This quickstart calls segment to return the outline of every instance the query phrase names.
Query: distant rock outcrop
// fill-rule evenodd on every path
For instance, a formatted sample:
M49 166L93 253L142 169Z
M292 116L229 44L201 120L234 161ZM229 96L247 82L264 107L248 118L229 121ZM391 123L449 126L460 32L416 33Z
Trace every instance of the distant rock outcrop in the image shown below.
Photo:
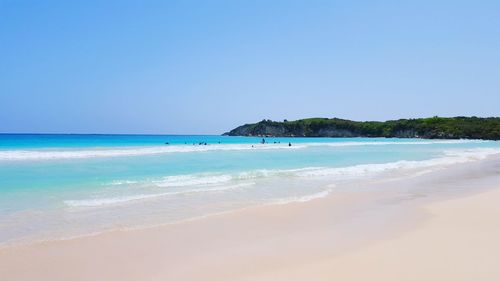
M224 134L231 136L258 136L262 137L266 136L285 137L387 137L410 138L449 139L477 139L500 140L500 118L496 117L487 118L469 117L453 117L449 118L437 117L430 118L408 119L392 120L383 122L373 121L360 122L335 118L330 119L326 118L312 118L293 121L287 121L279 122L267 120L252 124L246 124L238 127Z

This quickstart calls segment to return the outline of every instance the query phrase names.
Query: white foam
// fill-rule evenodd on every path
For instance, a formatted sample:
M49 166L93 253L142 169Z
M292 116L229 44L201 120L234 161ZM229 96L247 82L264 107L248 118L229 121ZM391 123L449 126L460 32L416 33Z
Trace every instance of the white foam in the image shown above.
M168 176L158 180L135 181L133 180L116 180L106 185L137 184L153 185L160 187L176 187L218 185L227 183L233 181L241 181L267 178L274 177L310 177L333 176L354 176L371 175L393 170L410 170L426 168L431 171L433 167L437 167L466 162L481 160L492 154L500 153L500 149L496 148L476 148L472 149L447 150L443 152L443 156L427 160L413 161L404 160L386 163L374 164L362 164L344 167L309 167L293 169L260 169L243 172L222 174L223 173L205 173Z
M66 159L97 158L95 157L116 157L133 156L150 155L172 153L200 152L220 150L224 151L237 150L261 150L284 149L296 149L305 148L307 145L296 145L289 147L283 144L260 144L256 145L248 144L218 144L214 145L179 145L163 146L141 147L109 148L91 149L55 150L51 149L43 150L0 150L0 160L43 160Z
M114 180L108 183L104 183L103 185L111 186L118 185L132 185L164 187L177 187L200 186L208 186L225 184L231 182L239 182L256 179L260 179L281 176L295 176L301 172L314 171L322 168L320 167L305 167L307 168L291 169L261 169L244 172L221 174L223 173L207 173L191 174L167 176L160 179L148 179L140 181L132 180Z
M56 149L36 150L0 150L0 161L5 160L44 160L67 159L75 159L105 157L119 157L176 153L200 152L220 150L224 151L239 150L264 150L287 149L301 149L313 146L327 146L332 147L355 146L399 145L419 145L442 144L453 144L470 143L487 142L479 140L436 140L432 141L382 141L368 142L360 141L313 143L297 143L289 147L288 144L224 144L202 145L181 145L159 146L137 147L111 148L81 149L72 149L60 150Z
M228 182L232 180L232 176L225 174L220 175L198 174L193 175L186 175L170 176L166 177L161 180L153 181L156 186L163 187L180 187L185 186L204 185L208 185L219 184Z
M299 173L302 172L313 171L321 168L317 167L305 167L307 168L291 169L261 169L245 172L238 173L234 178L240 180L252 179L265 178L277 176L294 176Z
M410 171L414 173L425 173L451 165L481 160L490 155L500 153L500 149L486 148L476 148L461 150L447 150L442 157L419 161L409 161L405 160L387 163L375 164L363 164L345 167L309 167L297 169L266 169L230 174L200 174L169 176L159 180L150 180L142 182L124 180L111 182L117 184L136 184L154 185L158 187L181 187L187 189L161 193L145 194L117 197L76 200L68 200L64 202L69 207L93 207L110 205L174 195L230 190L256 184L253 180L275 177L317 178L322 177L329 177L335 180L377 175L385 172L400 171ZM317 194L312 197L286 198L282 202L299 202L316 198L315 196L326 196L326 192Z
M80 200L67 200L63 202L68 206L73 207L95 207L107 205L112 205L126 202L142 200L161 196L165 196L165 194L150 194L148 195L142 194L138 195L128 196L117 197L105 198L92 199Z
M159 193L149 194L142 194L126 196L122 196L102 198L89 199L77 200L65 200L64 204L70 207L99 207L111 205L115 205L137 201L141 201L168 196L177 195L186 195L196 193L217 192L246 187L256 184L252 182L248 182L246 183L242 183L231 185L211 187L207 188L195 189L179 191Z
M138 183L137 181L129 180L116 180L114 181L113 181L109 183L105 184L106 185L128 185Z
M427 168L429 171L436 168L454 164L463 163L485 159L489 155L500 153L500 148L473 148L469 149L446 150L443 154L444 156L426 160L414 161L410 161L404 160L386 163L376 164L363 164L344 167L308 167L296 169L263 169L239 173L233 178L242 180L249 179L253 179L280 176L293 177L310 177L333 176L348 176L353 177L357 176L372 175L394 170L411 170Z
M396 145L423 145L446 144L457 144L474 143L478 143L489 142L485 140L471 140L459 139L457 140L432 140L400 141L375 141L367 142L363 141L355 142L357 141L343 142L317 143L311 143L308 145L315 146L330 146L334 147L353 146L373 146Z
M428 171L431 168L438 168L454 164L464 163L483 159L490 155L500 153L500 149L484 148L475 148L477 149L455 150L448 150L444 152L444 157L435 158L427 160L415 161L409 161L403 160L394 162L378 164L364 164L346 167L332 168L321 168L304 171L298 173L298 176L303 177L338 176L349 176L353 177L360 176L368 176L395 170L410 170L427 168Z
M308 195L301 196L297 196L280 199L274 200L270 203L281 205L281 204L298 203L307 202L316 199L323 198L329 195L330 191L329 190L325 190L320 192Z

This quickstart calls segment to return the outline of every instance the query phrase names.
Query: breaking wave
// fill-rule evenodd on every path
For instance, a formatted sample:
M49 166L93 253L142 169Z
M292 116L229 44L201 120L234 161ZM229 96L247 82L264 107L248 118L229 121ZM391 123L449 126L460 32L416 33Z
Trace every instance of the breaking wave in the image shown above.
M155 186L161 188L174 188L167 192L111 197L80 200L67 200L63 202L69 207L95 207L120 204L175 195L186 195L196 193L229 191L258 184L260 179L277 178L316 179L324 177L330 180L356 178L367 176L372 176L387 172L398 171L409 171L417 173L444 167L454 164L463 163L481 160L490 155L500 153L500 149L484 148L463 150L447 150L442 157L419 161L409 161L405 160L387 163L375 164L363 164L344 167L309 167L297 169L265 169L228 174L196 174L169 176L159 179L140 181L125 180L119 181L113 181L106 185L116 185L125 184L130 185ZM278 204L284 204L288 202L303 202L326 196L330 192L326 190L316 194L280 199L274 202Z
M142 194L126 196L122 196L101 198L78 200L67 200L63 203L70 207L100 207L110 205L114 205L133 202L140 201L168 196L177 195L186 195L196 193L214 192L223 191L240 188L246 187L256 184L249 181L249 183L242 183L233 185L223 186L219 186L197 189L178 191L167 192L150 194Z
M364 142L360 141L313 143L298 143L288 147L288 144L258 144L254 145L250 144L224 144L202 145L181 145L161 146L139 147L114 148L76 149L57 150L53 149L41 150L0 150L0 161L5 160L17 161L26 160L45 160L68 159L78 159L104 157L124 157L173 153L201 152L208 151L256 150L296 149L301 149L309 147L323 146L332 147L359 146L401 145L420 145L443 144L456 144L486 142L479 140L434 140L432 141L380 141Z
M329 195L330 191L329 190L325 190L320 192L309 195L299 196L297 196L286 198L274 200L270 203L279 205L293 203L301 203L310 201L316 199L323 198Z

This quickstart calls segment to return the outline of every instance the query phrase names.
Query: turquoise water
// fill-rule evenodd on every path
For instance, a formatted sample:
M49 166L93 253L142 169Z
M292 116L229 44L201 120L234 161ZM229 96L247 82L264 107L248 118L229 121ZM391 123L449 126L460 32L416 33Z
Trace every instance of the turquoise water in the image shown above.
M260 143L263 138L257 137L241 137L227 136L205 135L89 135L67 134L0 134L0 149L11 149L64 148L103 147L149 146L162 145L166 143L177 145L188 144L198 144L202 142L209 144L253 144ZM355 142L364 142L363 138L342 139L328 138L265 138L267 142L273 143L279 141L284 143L293 142L291 143L330 142L343 142L347 140ZM373 138L369 141L375 141L384 142L388 139L378 138ZM399 139L398 141L406 141L411 142L411 140L405 139Z
M500 142L467 140L439 140L360 138L266 138L266 144L261 144L261 138L210 136L103 135L5 135L0 135L0 243L62 238L88 234L118 228L133 228L174 222L261 204L278 204L307 201L336 191L343 183L354 179L367 178L385 173L404 173L425 172L452 164L479 160L500 150Z

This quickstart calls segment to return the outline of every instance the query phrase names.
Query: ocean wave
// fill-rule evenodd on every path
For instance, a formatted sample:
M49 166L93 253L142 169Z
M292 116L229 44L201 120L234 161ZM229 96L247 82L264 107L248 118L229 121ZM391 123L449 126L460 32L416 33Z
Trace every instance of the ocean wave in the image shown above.
M309 147L325 146L330 147L359 146L399 145L419 145L442 144L456 144L486 142L479 140L435 140L433 141L387 141L359 142L354 141L323 143L298 143L291 146L287 144L224 144L202 145L180 145L162 146L140 147L110 148L82 149L76 149L58 150L54 149L28 150L0 150L0 161L43 160L72 159L107 157L120 157L150 155L172 153L181 153L215 151L250 150L265 150L288 149L301 149Z
M308 145L315 146L329 146L333 147L354 146L374 146L397 145L423 145L446 144L456 144L479 143L490 142L485 140L473 140L459 139L457 140L429 140L407 141L373 141L367 142L363 141L355 142L357 141L343 142L319 143L311 143Z
M114 180L114 181L104 184L107 185L114 186L121 185L127 185L139 183L137 181L129 180Z
M129 203L137 201L143 201L149 199L153 199L167 196L180 195L187 195L197 193L217 192L224 191L246 187L256 184L252 182L248 182L246 183L241 183L232 185L220 186L196 189L177 191L159 193L147 194L143 194L124 196L119 196L100 198L89 199L75 200L65 200L64 204L69 207L101 207L111 205L116 205L125 203Z
M215 192L236 189L257 184L260 179L277 178L315 179L322 178L331 178L334 182L338 179L347 179L378 175L386 172L399 171L405 171L414 173L427 172L455 164L464 163L481 160L491 155L500 153L500 149L477 148L461 150L447 150L442 157L418 161L410 161L404 160L386 163L374 164L363 164L344 167L308 167L296 169L263 169L229 174L215 173L211 174L207 173L169 176L159 179L139 181L126 180L114 181L108 184L114 185L125 184L147 186L156 186L162 188L175 188L167 192L159 193L77 200L65 200L65 204L70 207L96 207L121 204L175 195L186 195L194 193ZM329 191L323 192L303 197L296 197L280 199L275 203L282 204L289 202L302 202L326 196ZM183 188L183 190L175 187Z
M185 175L171 176L165 177L160 180L156 180L152 181L153 184L160 187L180 187L184 186L205 185L209 185L220 184L228 182L234 178L230 175L226 174L219 175L201 174L196 174L194 175Z
M298 149L305 148L306 145L297 144L290 147L284 144L260 144L256 145L248 144L217 144L215 145L194 145L196 146L186 145L158 146L150 147L132 147L108 149L103 148L95 149L89 149L55 150L51 149L43 150L0 150L0 160L44 160L67 159L95 158L100 157L115 157L136 156L175 153L199 152L214 151L249 150L293 149Z
M132 180L115 180L102 184L105 186L133 185L149 186L164 187L176 187L197 186L218 185L230 182L230 181L240 179L237 175L226 174L208 173L201 173L199 174L191 174L179 175L167 176L160 179ZM255 178L257 177L249 177L246 179Z
M167 176L160 179L149 179L141 181L131 180L115 180L104 185L139 184L147 186L168 187L177 187L200 186L218 185L270 178L275 177L301 178L310 177L335 176L357 176L372 175L393 170L411 170L438 167L454 164L468 162L483 159L490 155L500 153L500 149L490 148L475 148L473 149L447 150L443 152L443 156L426 160L413 161L403 160L388 163L370 164L363 164L341 167L308 167L292 169L259 169L242 172L226 173L208 173L190 174Z
M331 168L321 168L302 171L297 176L304 177L338 176L356 177L357 176L367 176L379 174L385 172L399 170L409 170L444 167L449 165L481 160L491 155L500 153L500 149L486 148L474 148L476 149L454 150L448 150L444 151L444 156L427 160L413 161L404 160L386 163L376 164L363 164L345 167Z
M323 198L329 195L330 194L330 190L325 190L320 192L308 195L300 196L296 196L285 198L273 200L272 199L271 204L275 204L279 205L293 203L301 203L306 202L317 199Z
M278 176L294 176L302 172L313 171L322 168L320 167L304 167L306 168L290 169L260 169L244 172L240 172L233 176L233 179L238 180L256 179L261 178L266 178Z

